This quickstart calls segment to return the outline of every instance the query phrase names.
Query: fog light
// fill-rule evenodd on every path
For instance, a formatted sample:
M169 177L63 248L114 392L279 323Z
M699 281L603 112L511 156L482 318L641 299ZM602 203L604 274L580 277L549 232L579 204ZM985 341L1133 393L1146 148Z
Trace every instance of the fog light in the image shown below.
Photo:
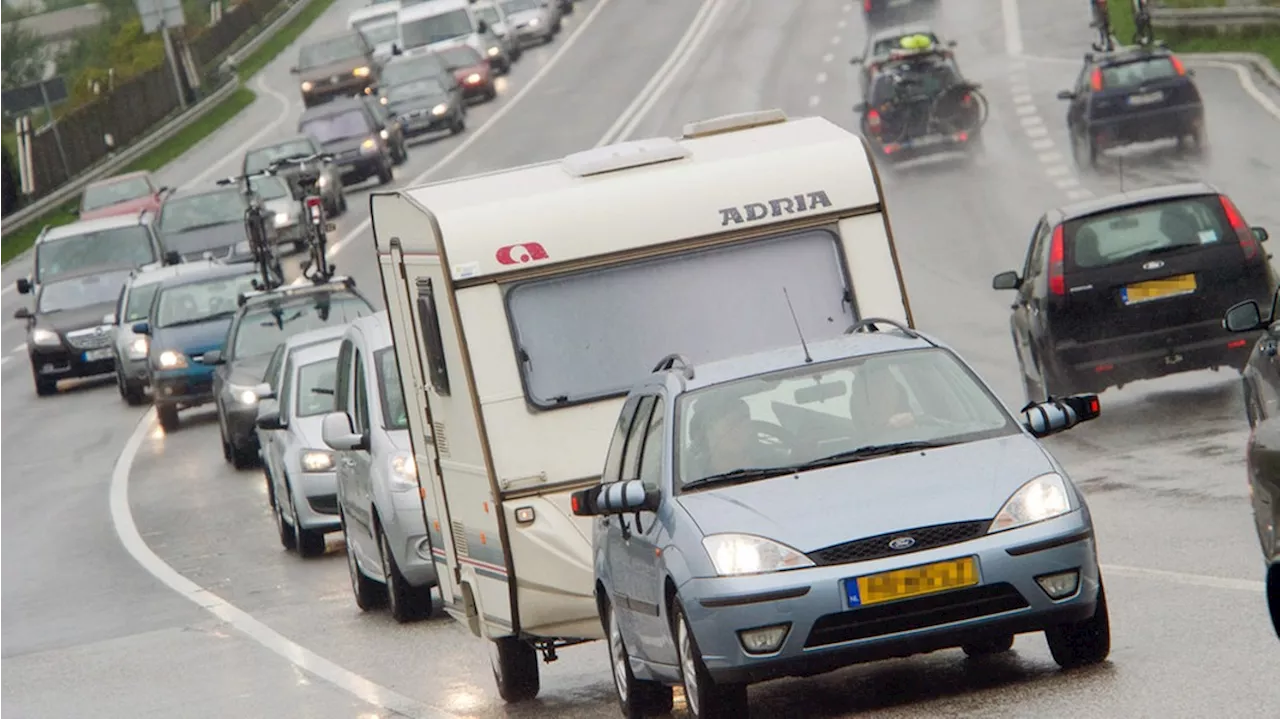
M429 536L424 536L416 542L415 549L416 554L423 560L432 560L432 549Z
M771 626L738 631L740 642L745 652L752 655L770 654L778 651L788 635L791 626L790 622Z
M521 507L516 509L514 514L516 522L520 524L528 524L533 522L535 518L535 513L533 507Z
M1068 597L1076 593L1079 585L1079 570L1071 570L1071 571L1045 575L1036 577L1036 581L1051 599L1058 600Z

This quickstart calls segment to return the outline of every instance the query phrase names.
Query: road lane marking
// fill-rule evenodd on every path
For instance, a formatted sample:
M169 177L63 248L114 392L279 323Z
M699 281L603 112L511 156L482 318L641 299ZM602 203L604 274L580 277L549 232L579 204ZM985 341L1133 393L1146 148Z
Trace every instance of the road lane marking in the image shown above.
M1032 115L1036 113L1037 109L1035 106L1027 104L1021 104L1019 105L1015 105L1015 113L1019 115Z
M129 503L129 476L135 459L143 441L150 434L155 418L154 407L143 414L113 469L110 486L110 514L119 539L131 556L153 576L174 591L297 667L327 681L368 704L416 719L460 719L458 715L419 702L346 669L285 637L242 610L182 575L153 552L142 537L134 521Z
M1026 86L1013 86L1012 88L1015 93L1012 99L1015 104L1024 105L1033 103L1033 97L1029 93L1021 92L1013 88L1021 88Z
M1079 189L1073 189L1067 192L1068 198L1074 201L1086 200L1095 197L1094 193L1090 190L1086 188Z
M1037 115L1020 118L1020 123L1024 128L1028 128L1036 126L1043 126L1044 122L1042 118Z
M839 45L842 39L838 34L837 36L833 37L831 41L832 46L833 45Z
M842 29L846 27L848 22L842 19L837 22L837 28Z
M1265 582L1256 580L1245 580L1137 567L1118 565L1101 564L1101 569L1107 572L1137 577L1147 577L1165 580L1177 583L1210 588L1225 589L1250 592L1262 592L1265 588Z
M822 58L822 62L826 63L830 63L833 59L834 55L830 53L826 53Z
M1053 140L1046 137L1044 138L1038 139L1031 143L1031 148L1038 150L1047 150L1056 146Z
M816 107L820 102L820 96L814 95L809 97L809 107Z
M1258 88L1246 67L1236 63L1230 63L1211 60L1197 60L1193 57L1188 59L1193 63L1223 69L1233 70L1236 74L1244 91L1248 94L1265 110L1278 120L1280 120L1280 107L1269 97Z
M1060 189L1071 189L1079 186L1079 180L1074 177L1063 177L1055 181L1055 185ZM1060 174L1067 174L1064 167L1064 172Z
M1064 158L1060 153L1055 151L1053 152L1049 152L1043 153L1038 156L1039 161L1043 163L1048 164L1059 162Z
M1070 174L1070 168L1064 165L1057 165L1045 168L1045 173L1048 177L1055 178Z
M1048 130L1042 125L1024 127L1024 130L1027 135L1032 138L1042 138L1047 136Z
M816 77L816 82L819 84L825 83L828 78L827 74L824 72L820 72Z
M1017 0L1002 0L1001 7L1007 54L1013 56L1022 56L1024 49L1021 31L1019 10Z
M184 184L190 186L199 185L221 168L238 157L242 158L244 153L250 149L266 135L280 126L288 116L288 112L290 105L289 99L266 84L264 72L257 76L255 84L257 88L277 101L281 106L281 113L242 143L228 153L223 156L223 160L215 163ZM217 137L216 133L208 137L211 139Z

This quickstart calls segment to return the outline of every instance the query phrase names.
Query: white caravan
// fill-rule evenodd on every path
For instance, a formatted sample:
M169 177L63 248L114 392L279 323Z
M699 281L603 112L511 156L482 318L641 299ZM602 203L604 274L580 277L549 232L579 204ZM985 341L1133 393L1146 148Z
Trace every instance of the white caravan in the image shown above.
M532 698L539 690L537 651L552 662L556 648L603 637L593 578L590 520L572 515L570 493L597 484L624 393L666 355L679 352L696 364L797 342L797 325L809 341L839 336L859 318L880 317L912 323L878 175L861 138L822 118L790 119L775 109L687 124L681 137L629 142L574 154L555 161L373 195L371 200L375 245L409 417L410 434L445 608L475 634L493 641L492 663L501 694L508 702Z
M462 45L470 46L483 57L500 65L507 61L501 41L472 5L474 0L429 0L429 2L413 3L402 2L397 15L399 41L397 50L412 55Z
M392 57L394 48L399 38L397 16L402 4L399 0L393 0L389 2L381 2L353 10L348 16L348 28L359 30L374 49L374 59L385 62Z

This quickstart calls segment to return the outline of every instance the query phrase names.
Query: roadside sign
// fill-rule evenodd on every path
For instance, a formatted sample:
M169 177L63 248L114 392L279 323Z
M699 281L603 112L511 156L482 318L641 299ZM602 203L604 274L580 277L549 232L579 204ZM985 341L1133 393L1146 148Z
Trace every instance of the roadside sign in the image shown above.
M57 76L46 80L6 90L0 96L0 101L5 115L14 116L23 114L33 109L58 104L65 101L68 97L68 92L64 77Z
M171 29L183 27L185 23L185 18L180 0L133 0L139 13L144 33L151 34L159 30L161 26Z

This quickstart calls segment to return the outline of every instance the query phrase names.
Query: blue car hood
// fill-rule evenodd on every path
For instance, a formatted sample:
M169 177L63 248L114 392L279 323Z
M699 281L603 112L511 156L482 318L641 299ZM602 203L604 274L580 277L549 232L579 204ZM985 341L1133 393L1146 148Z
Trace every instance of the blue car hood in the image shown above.
M805 552L884 533L945 523L993 518L1008 498L1027 480L1056 469L1036 440L1020 434L919 452L881 457L753 482L691 491L676 497L705 534L744 533L770 538Z
M191 356L198 357L207 351L222 350L232 318L226 317L195 324L156 329L150 344L158 351L175 350Z

